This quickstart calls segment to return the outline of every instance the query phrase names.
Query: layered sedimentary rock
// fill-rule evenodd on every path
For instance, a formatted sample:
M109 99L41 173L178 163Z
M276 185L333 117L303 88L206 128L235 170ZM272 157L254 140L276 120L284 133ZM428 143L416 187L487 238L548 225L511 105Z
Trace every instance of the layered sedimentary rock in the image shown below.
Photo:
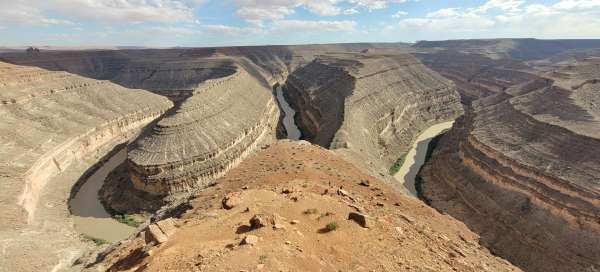
M148 123L169 109L173 105L167 99L142 90L127 89L109 82L88 79L68 73L0 63L0 132L0 180L3 192L0 196L0 238L4 252L0 258L0 266L15 271L50 270L59 263L60 256L74 254L83 247L72 228L72 223L67 219L68 211L65 200L77 178L78 168L90 154L98 155L101 148L120 139L125 141L133 131ZM68 175L72 179L62 179L62 175ZM46 237L55 237L51 241Z
M230 66L232 74L222 78L205 81L196 88L192 96L158 122L151 132L137 141L128 156L132 182L138 189L155 194L169 194L203 188L230 169L261 145L275 141L275 130L279 117L278 109L269 85L252 71L249 71L241 65Z
M431 160L421 172L422 184L421 193L432 206L457 218L482 235L482 242L496 253L528 271L594 271L600 267L600 147L599 89L600 61L591 58L559 66L541 74L542 78L510 87L505 92L476 101L464 117L460 118L450 133L443 137Z
M305 139L322 146L350 151L360 162L374 167L375 171L385 173L397 158L407 150L419 132L433 124L454 119L462 112L460 101L455 85L422 65L416 58L406 54L386 55L374 53L365 54L339 54L321 57L291 74L286 83L286 95L297 112L296 119Z

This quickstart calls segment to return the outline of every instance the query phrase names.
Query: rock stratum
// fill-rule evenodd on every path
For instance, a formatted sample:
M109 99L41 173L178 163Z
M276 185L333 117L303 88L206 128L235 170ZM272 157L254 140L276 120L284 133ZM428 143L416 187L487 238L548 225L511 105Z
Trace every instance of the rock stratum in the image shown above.
M0 113L2 117L0 124L0 180L3 192L0 196L0 238L2 250L0 266L11 271L47 271L67 265L88 247L73 229L66 201L73 185L79 176L90 164L90 158L101 156L113 146L132 137L136 131L168 110L173 105L169 100L143 90L127 89L107 81L93 80L68 73L15 65L0 62Z
M492 255L477 243L478 237L459 222L439 213L416 200L400 194L382 181L367 175L335 153L305 142L280 142L250 156L213 186L199 193L189 209L175 217L158 219L137 236L123 243L87 269L91 271L287 271L491 271L521 271L509 263ZM335 227L325 228L333 222Z
M137 189L154 194L171 194L204 188L236 165L260 146L275 141L275 131L279 118L279 111L270 86L240 65L229 66L231 72L229 76L203 81L177 109L163 117L147 136L138 139L129 153L128 160L132 182Z
M564 57L557 63L547 60L520 65L529 69L508 72L524 75L502 89L474 100L464 116L458 119L451 131L442 138L431 159L421 171L421 193L423 198L435 208L464 222L474 231L480 234L482 243L496 254L503 257L527 271L596 271L600 266L600 121L598 101L600 97L600 59L591 57L583 57L577 52L577 60L566 62ZM479 73L467 80L463 77L458 81L467 82L487 80L500 77ZM488 58L488 63L503 65L507 60L494 61ZM497 71L501 68L490 65L485 71ZM479 88L487 93L488 88Z
M453 83L427 68L411 55L402 53L390 54L379 53L375 50L360 54L352 53L322 56L291 74L285 85L285 94L297 112L296 121L303 134L303 138L313 143L349 154L350 158L377 173L387 173L392 164L409 149L413 141L421 131L434 124L452 120L462 113L459 94Z

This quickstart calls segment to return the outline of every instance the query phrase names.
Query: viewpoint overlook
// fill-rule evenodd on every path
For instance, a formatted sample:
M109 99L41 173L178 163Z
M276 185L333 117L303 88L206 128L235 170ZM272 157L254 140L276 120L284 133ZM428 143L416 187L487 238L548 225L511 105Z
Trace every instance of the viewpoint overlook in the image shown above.
M36 50L0 52L0 143L2 143L0 215L1 271L307 271L598 271L600 263L600 40L569 40L501 39L404 43L369 43L314 45L120 50Z

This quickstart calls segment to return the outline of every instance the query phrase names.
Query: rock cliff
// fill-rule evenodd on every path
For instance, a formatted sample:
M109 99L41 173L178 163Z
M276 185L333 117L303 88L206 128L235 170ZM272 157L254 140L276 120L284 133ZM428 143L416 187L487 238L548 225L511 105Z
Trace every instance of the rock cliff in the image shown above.
M481 234L483 244L499 255L528 271L594 271L600 267L600 151L599 84L600 72L598 59L588 58L536 72L540 78L508 87L504 92L475 101L465 116L459 119L450 133L442 138L430 161L421 172L422 183L421 190L422 196L434 207L464 222L472 229Z
M433 124L454 119L462 112L459 95L454 84L425 67L415 58L407 54L379 54L375 52L363 54L332 54L328 56L322 56L291 74L285 85L285 95L298 113L296 119L305 139L322 146L347 152L359 162L379 173L386 173L396 159L406 152L419 132Z
M2 118L0 125L0 181L3 191L0 197L0 239L4 253L0 256L0 267L13 269L17 271L50 270L65 258L71 258L85 247L73 229L65 199L86 164L89 157L98 156L115 144L126 140L132 136L133 132L167 111L173 105L167 99L142 90L127 89L109 82L89 79L65 72L57 72L36 68L0 63L0 114ZM46 239L52 235L52 240Z
M128 158L132 181L138 189L155 194L169 194L203 188L237 164L261 145L275 141L275 130L279 117L278 109L270 86L241 65L230 66L232 73L228 76L203 82L194 90L192 95L160 120L149 134L136 141L130 151Z

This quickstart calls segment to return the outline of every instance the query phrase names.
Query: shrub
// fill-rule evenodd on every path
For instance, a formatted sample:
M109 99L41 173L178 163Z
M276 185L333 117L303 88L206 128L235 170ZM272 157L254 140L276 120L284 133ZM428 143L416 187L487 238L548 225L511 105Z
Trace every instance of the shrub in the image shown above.
M334 221L335 222L331 222L326 225L325 228L326 231L329 232L336 230L338 227L338 223Z

